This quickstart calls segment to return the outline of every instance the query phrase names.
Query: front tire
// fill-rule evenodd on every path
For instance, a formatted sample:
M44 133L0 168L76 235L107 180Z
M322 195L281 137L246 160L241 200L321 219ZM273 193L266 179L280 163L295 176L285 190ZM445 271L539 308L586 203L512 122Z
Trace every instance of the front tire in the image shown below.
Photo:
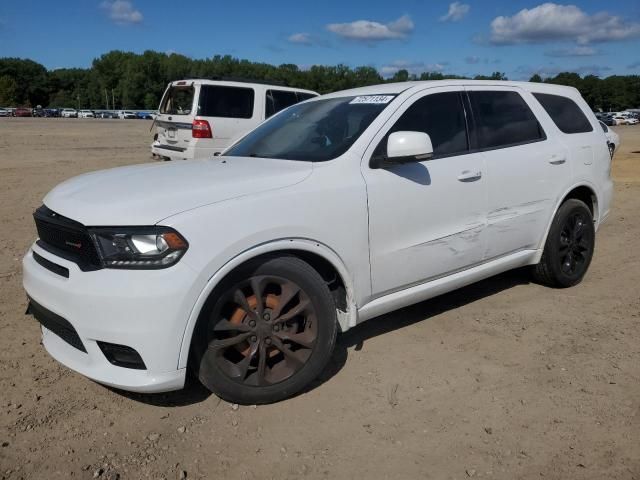
M308 264L293 255L253 260L231 273L214 291L204 308L192 341L191 367L203 385L224 400L242 404L262 404L276 402L298 393L317 377L329 362L335 346L338 325L335 304L324 279Z
M576 199L569 199L562 204L558 210L551 226L540 263L536 265L533 270L534 277L539 283L558 288L566 288L578 284L583 278L587 271L592 259L595 245L595 230L592 213L585 203Z

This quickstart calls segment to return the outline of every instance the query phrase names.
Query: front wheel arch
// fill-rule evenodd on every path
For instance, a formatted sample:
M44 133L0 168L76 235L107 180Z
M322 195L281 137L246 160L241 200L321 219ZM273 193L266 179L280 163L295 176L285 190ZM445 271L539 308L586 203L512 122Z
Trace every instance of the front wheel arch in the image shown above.
M244 264L262 256L285 255L296 255L316 269L319 267L314 264L314 259L321 261L326 265L330 265L336 272L344 289L344 302L337 311L340 331L344 332L357 324L357 307L355 301L355 293L353 280L342 260L332 249L322 243L307 239L283 239L255 247L239 254L230 260L213 274L202 290L190 313L183 335L178 363L178 368L186 368L194 332L206 303L217 285L231 273Z

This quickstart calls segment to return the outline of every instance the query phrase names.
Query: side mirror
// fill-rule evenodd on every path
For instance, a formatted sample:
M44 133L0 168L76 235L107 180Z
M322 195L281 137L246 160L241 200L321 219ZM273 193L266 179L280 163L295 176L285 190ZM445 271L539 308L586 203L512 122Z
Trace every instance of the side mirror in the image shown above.
M433 156L433 147L429 135L423 132L409 131L399 131L391 134L388 139L387 146L387 156L389 160L401 163L415 161L420 161L428 159Z
M433 148L429 135L423 132L409 131L399 131L390 134L386 141L386 155L381 152L372 157L370 163L371 168L386 168L395 166L400 164L423 161L430 159L433 155ZM380 150L384 150L384 144L379 145Z

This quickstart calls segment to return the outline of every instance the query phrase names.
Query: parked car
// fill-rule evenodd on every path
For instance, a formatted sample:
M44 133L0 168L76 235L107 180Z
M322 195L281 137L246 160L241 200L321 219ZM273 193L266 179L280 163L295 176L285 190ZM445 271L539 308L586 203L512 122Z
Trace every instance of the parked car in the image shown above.
M118 117L121 119L136 119L138 118L136 112L123 110L118 112Z
M14 114L15 117L32 117L32 110L29 108L20 107L15 109Z
M535 280L554 287L570 287L582 281L592 259L596 231L609 215L613 186L610 176L611 160L602 128L577 90L564 86L536 83L448 80L377 85L334 93L291 106L263 123L211 161L129 166L75 177L50 191L34 215L39 237L23 258L23 283L30 301L28 309L43 325L43 345L54 358L82 374L107 385L143 393L182 389L188 368L208 388L226 400L246 404L275 402L301 391L324 369L331 357L337 335L366 320L517 267L531 265Z
M606 126L613 126L617 124L616 120L614 120L612 116L607 116L603 118L603 124L604 122Z
M44 109L44 113L43 116L47 118L59 117L60 115L59 111L58 109L54 109L48 108L50 109Z
M113 111L104 110L102 111L96 112L96 117L99 118L111 119L115 118L119 118L118 113Z
M64 108L61 112L61 117L64 118L77 118L78 116L78 111L74 109L68 108Z
M149 112L136 112L136 114L137 118L141 119L152 120L153 118L152 114Z
M80 110L78 113L78 118L95 118L95 115L93 111L84 109L86 110Z
M163 95L155 122L157 129L157 134L151 146L152 154L170 160L200 158L210 158L219 153L263 121L286 107L317 96L316 92L253 82L202 80L184 80L172 82Z
M2 108L0 108L0 117L6 117L11 116L10 111L6 109Z
M627 118L627 124L630 125L635 125L639 123L640 123L640 120L634 116L630 116L628 117Z
M606 123L600 120L601 127L605 134L607 140L607 144L609 149L611 158L612 158L620 143L619 135L614 131L608 127Z

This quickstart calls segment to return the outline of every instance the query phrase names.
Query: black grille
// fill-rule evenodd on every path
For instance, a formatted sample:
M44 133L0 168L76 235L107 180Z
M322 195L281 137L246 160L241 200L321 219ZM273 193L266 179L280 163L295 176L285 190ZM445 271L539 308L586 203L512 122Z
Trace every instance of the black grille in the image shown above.
M28 314L32 314L43 326L58 336L66 342L77 349L86 353L86 350L77 332L70 322L40 305L32 300L30 300L27 312Z
M43 205L34 212L34 216L39 238L39 245L50 252L77 263L82 270L89 270L101 268L101 262L93 242L84 226L79 223L57 214Z

